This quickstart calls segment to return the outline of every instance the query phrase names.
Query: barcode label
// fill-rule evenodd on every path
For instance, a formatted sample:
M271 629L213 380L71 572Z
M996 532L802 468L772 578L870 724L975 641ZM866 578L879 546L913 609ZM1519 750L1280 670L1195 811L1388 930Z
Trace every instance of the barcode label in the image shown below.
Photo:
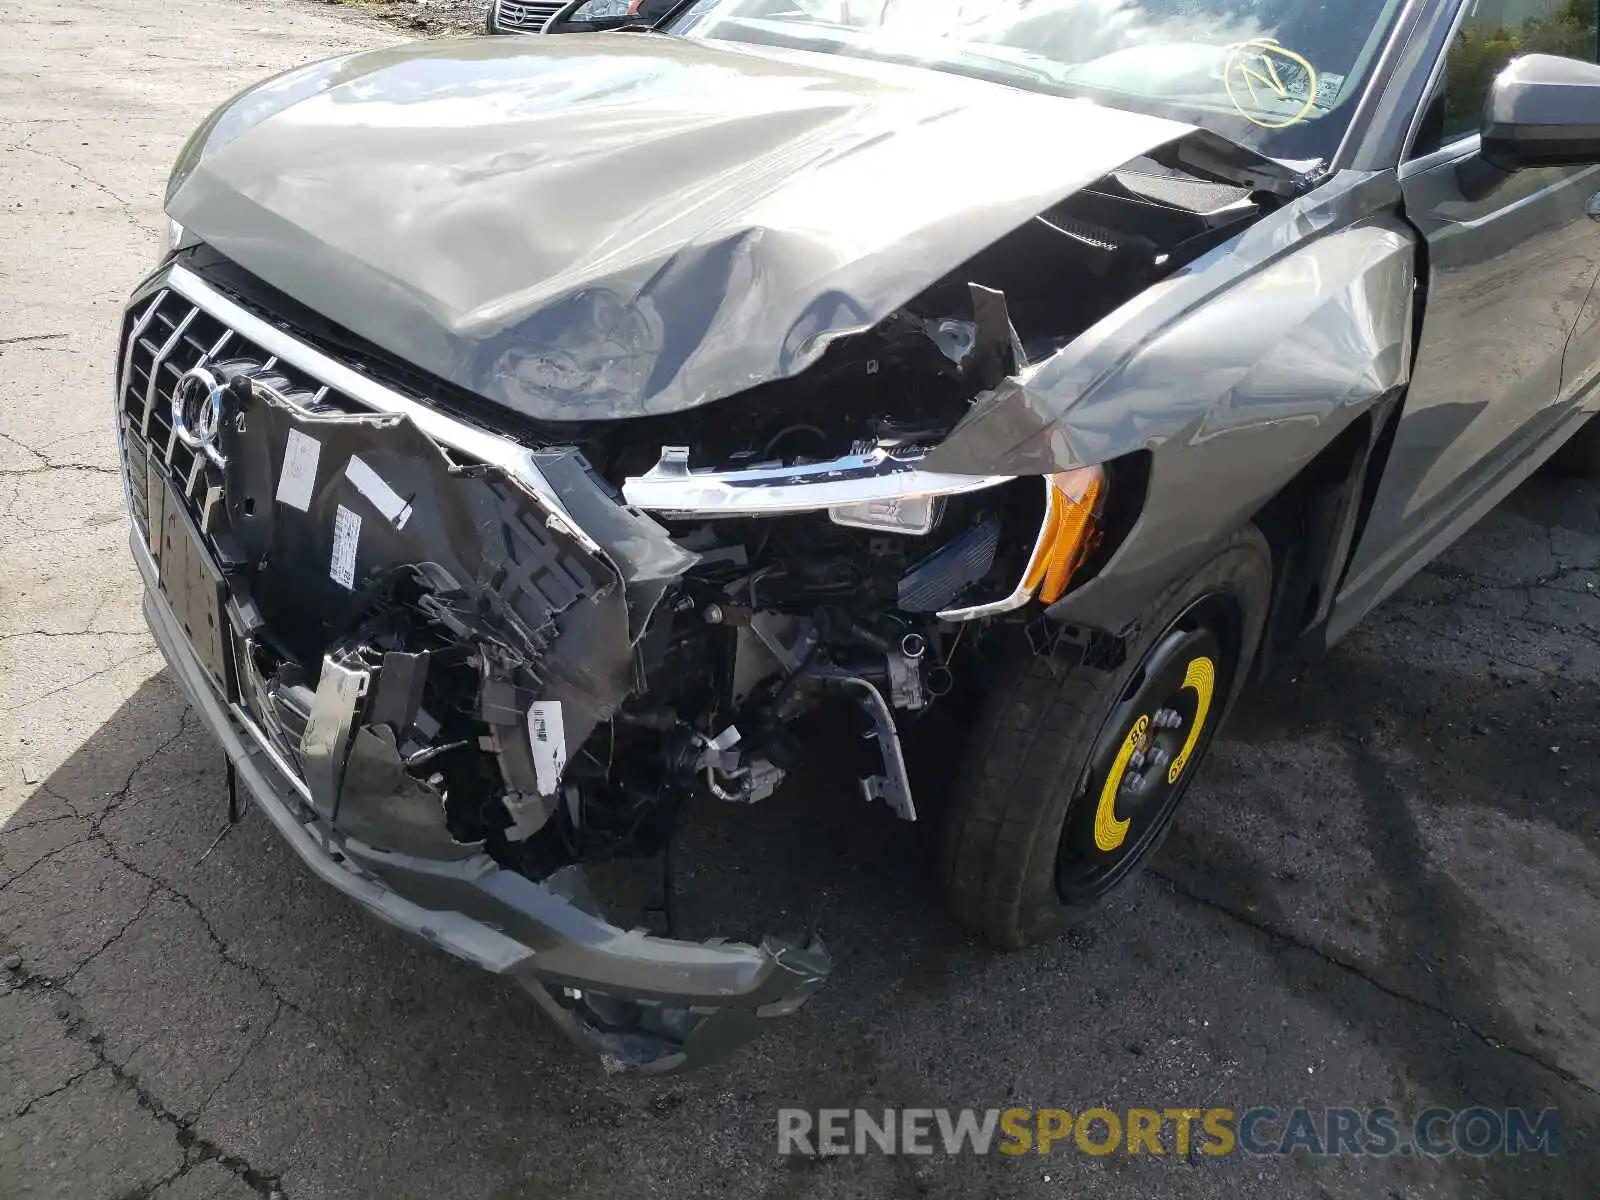
M361 520L358 515L340 505L336 507L336 513L330 569L330 578L348 590L353 590Z
M562 708L559 701L533 702L528 711L529 738L539 794L550 797L555 794L567 761Z

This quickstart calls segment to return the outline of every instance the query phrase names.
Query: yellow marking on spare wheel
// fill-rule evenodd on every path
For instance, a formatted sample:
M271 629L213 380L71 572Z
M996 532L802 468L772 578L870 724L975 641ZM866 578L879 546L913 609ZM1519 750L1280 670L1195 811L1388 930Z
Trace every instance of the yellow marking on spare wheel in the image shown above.
M1195 691L1197 697L1195 714L1187 737L1181 751L1173 761L1168 773L1168 785L1175 783L1185 768L1205 726L1212 700L1215 682L1215 666L1208 657L1200 657L1191 661L1186 671L1182 687Z
M1115 803L1131 756L1141 744L1150 724L1149 715L1142 715L1130 730L1109 770L1100 795L1095 816L1094 836L1097 847L1104 852L1114 851L1122 845L1130 825L1129 819L1118 819L1115 814Z

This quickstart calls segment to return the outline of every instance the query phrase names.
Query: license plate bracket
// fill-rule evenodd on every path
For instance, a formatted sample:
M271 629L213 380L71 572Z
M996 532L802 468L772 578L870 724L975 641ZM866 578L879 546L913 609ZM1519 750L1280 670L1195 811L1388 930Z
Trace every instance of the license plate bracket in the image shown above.
M149 528L151 552L157 563L159 588L185 632L193 650L226 701L233 702L238 694L230 626L227 614L228 583L205 546L200 533L171 483L161 479L158 486L150 488Z

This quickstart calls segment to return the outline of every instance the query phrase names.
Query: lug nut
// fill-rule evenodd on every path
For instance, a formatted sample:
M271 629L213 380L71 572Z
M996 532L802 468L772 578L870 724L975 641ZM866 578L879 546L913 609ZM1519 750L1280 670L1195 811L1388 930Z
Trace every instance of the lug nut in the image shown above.
M705 607L702 611L702 617L707 624L717 625L723 623L725 614L721 605L714 603Z

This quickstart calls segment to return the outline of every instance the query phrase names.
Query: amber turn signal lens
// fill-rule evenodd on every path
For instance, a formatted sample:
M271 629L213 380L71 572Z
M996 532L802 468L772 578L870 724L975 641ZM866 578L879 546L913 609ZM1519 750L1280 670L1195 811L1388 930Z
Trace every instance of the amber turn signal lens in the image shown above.
M1074 573L1087 554L1095 527L1095 519L1104 491L1105 475L1098 466L1047 476L1047 506L1041 535L1024 578L1024 587L1030 592L1036 590L1041 603L1053 604L1065 593Z

